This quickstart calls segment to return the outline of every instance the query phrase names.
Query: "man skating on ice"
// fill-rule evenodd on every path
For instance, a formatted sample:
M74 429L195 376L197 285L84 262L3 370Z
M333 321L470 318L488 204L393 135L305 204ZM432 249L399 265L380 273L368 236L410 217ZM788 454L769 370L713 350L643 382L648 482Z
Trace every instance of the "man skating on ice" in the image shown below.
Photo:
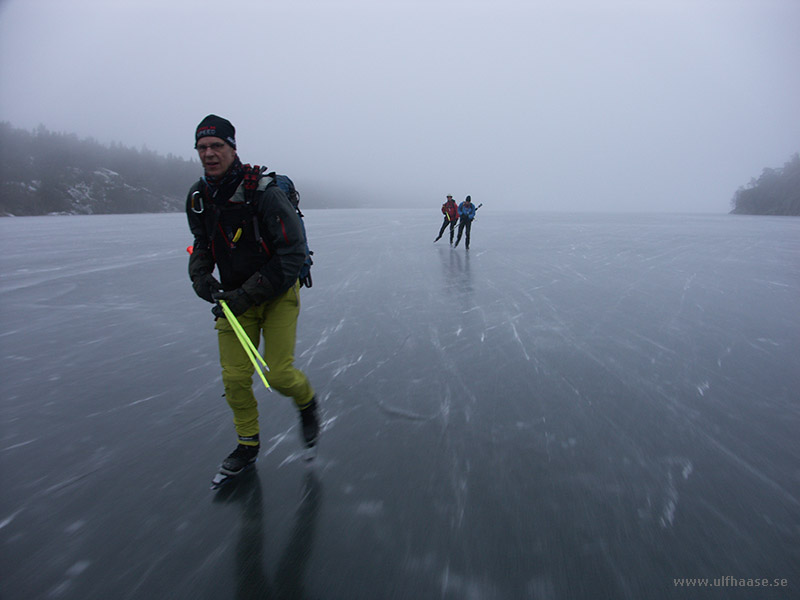
M241 163L236 151L235 130L230 121L210 114L196 127L196 147L205 175L192 186L187 197L186 212L194 241L188 272L196 295L211 303L225 301L256 348L264 335L264 356L269 370L266 376L273 389L293 399L299 411L303 441L309 449L316 443L319 432L316 395L305 374L293 366L297 323L300 305L298 277L305 258L305 242L300 220L290 201L269 176L261 180L248 201L242 183L249 166ZM258 409L252 386L253 365L218 303L214 308L225 397L233 413L233 420L238 439L237 448L222 462L221 475L234 476L256 460L260 449ZM212 275L216 265L219 281Z
M457 238L454 247L457 247L462 237L462 234L466 228L465 248L468 250L470 246L470 242L471 224L475 216L476 208L471 202L471 198L468 194L464 202L461 203L458 208L458 213L460 218Z
M458 219L458 208L452 196L448 194L446 202L442 206L441 210L444 216L442 225L438 235L435 239L434 243L440 239L448 224L450 228L450 243L452 246L456 222Z

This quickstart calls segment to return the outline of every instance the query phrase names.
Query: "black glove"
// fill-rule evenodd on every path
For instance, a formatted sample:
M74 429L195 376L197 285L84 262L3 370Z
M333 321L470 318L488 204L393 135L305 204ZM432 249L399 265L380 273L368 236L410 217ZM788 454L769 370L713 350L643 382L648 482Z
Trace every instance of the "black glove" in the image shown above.
M235 290L227 292L218 292L211 294L214 301L224 300L234 315L239 316L255 304L251 298L243 289L239 288ZM217 318L225 318L224 312L221 306L218 304L213 307L212 312Z
M212 298L213 293L220 291L222 287L218 280L210 274L205 274L197 277L193 280L192 285L195 292L199 297L208 302L213 303L216 301Z

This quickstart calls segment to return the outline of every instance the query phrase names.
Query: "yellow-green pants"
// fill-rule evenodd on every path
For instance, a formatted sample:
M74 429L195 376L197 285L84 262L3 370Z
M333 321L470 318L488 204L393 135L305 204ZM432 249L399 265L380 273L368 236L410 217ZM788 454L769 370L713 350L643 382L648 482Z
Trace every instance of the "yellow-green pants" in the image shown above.
M266 374L270 386L276 391L293 399L298 408L306 406L313 398L314 392L305 374L293 366L297 323L300 306L299 287L297 283L284 294L269 302L251 308L237 318L253 344L258 349L262 334L264 341L263 355L269 370ZM227 401L232 410L235 429L241 439L259 434L258 407L253 391L253 380L254 368L227 319L218 318L215 325L218 335L220 360L224 388Z

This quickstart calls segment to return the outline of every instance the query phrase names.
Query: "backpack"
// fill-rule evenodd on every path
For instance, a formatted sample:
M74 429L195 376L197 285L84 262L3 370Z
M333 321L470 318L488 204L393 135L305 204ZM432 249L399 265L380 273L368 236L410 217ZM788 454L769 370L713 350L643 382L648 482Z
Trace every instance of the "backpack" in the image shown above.
M264 176L271 177L288 198L295 210L300 220L304 240L305 252L305 259L301 269L299 277L300 285L310 288L313 284L310 269L313 264L311 256L315 253L309 249L306 229L304 223L304 216L299 207L299 195L292 180L287 176L271 172L265 175L267 167L251 166L247 163L244 167L245 172L243 184L245 192L245 197L248 204L252 203L253 198L257 189L259 180Z

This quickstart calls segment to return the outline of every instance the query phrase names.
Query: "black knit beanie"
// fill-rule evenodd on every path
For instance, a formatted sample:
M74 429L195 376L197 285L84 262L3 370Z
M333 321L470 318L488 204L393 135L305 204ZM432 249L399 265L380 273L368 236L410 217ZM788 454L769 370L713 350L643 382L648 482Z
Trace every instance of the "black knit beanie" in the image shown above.
M203 137L219 137L235 149L236 148L235 135L235 129L231 122L223 118L216 115L210 114L203 119L197 127L195 136L196 140L196 144Z

